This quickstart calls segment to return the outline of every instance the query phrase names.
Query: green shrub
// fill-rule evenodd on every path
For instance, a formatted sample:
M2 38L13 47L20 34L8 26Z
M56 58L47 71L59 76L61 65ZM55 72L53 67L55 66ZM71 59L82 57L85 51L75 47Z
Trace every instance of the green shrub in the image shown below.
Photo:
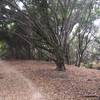
M91 63L87 63L83 65L87 68L93 68L93 64Z

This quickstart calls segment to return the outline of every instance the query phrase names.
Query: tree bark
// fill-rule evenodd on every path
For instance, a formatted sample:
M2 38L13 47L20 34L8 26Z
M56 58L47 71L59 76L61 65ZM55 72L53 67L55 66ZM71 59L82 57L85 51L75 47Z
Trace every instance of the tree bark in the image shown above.
M76 66L80 67L82 59L82 54L81 57L78 53L76 62L75 66Z
M69 44L67 44L66 52L65 56L65 60L68 65L70 65L70 55Z
M81 61L80 57L77 62L77 66L80 67Z
M64 60L63 58L57 58L56 62L55 62L57 66L56 69L58 71L65 71L66 70Z

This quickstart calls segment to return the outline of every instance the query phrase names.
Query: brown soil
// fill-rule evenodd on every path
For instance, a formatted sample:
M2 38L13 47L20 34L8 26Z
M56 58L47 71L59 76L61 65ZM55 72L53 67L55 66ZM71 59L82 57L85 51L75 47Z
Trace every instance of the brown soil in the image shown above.
M55 64L47 62L41 61L26 61L22 60L20 61L0 61L0 100L100 100L100 70L93 69L79 68L76 67L72 65L70 66L66 65L66 72L58 72L54 70L55 68Z

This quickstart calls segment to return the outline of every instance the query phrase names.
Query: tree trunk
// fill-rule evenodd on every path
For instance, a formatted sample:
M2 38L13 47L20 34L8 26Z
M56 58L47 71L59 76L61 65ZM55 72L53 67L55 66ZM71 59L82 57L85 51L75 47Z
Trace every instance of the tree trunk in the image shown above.
M77 55L77 58L75 66L76 66L80 67L82 59L82 56Z
M66 62L69 66L70 65L69 56L67 52L65 59L66 57Z
M70 65L70 54L69 45L67 45L65 57L65 60L68 65Z
M66 70L65 66L64 59L60 58L57 58L56 62L55 62L57 66L56 69L58 71L65 71Z
M77 66L80 67L81 61L80 57L78 60Z

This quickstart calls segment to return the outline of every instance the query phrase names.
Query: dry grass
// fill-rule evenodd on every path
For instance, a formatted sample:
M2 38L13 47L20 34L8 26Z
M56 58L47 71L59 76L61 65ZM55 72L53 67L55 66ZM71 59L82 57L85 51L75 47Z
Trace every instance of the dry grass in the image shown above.
M0 100L100 100L100 70L82 68L78 68L74 66L73 65L69 66L66 65L66 72L58 72L54 70L55 68L55 64L47 62L41 61L1 61L0 64L0 95L1 99Z

